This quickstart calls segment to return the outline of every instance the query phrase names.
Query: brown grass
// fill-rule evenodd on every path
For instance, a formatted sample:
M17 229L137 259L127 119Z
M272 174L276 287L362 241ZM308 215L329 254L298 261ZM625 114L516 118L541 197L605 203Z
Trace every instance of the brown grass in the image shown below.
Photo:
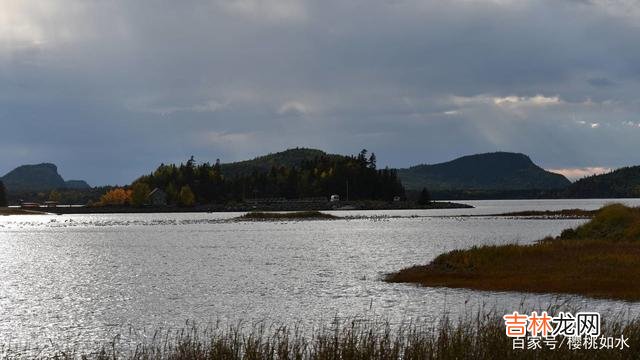
M518 291L544 293L568 293L600 298L640 300L640 210L615 204L602 208L591 221L575 229L564 230L560 237L544 239L532 245L511 245L474 247L467 250L456 250L440 255L426 266L413 266L387 276L386 282L416 283L426 286L438 286L500 291Z
M620 337L623 333L629 340L627 349L591 350L571 350L565 346L557 349L513 350L511 340L505 336L504 324L501 318L502 314L493 311L485 312L480 310L458 321L451 321L445 315L439 322L433 323L412 322L404 325L390 326L388 322L362 319L343 321L338 320L332 325L314 330L311 334L305 335L297 328L260 326L244 331L235 327L223 328L217 326L204 328L195 326L176 332L157 332L150 341L138 344L132 351L121 350L117 339L92 353L84 353L73 348L55 351L47 355L31 355L33 350L16 352L7 349L4 357L14 359L86 359L108 360L123 359L140 360L161 359L184 360L191 359L254 360L362 360L497 359L638 359L640 355L640 320L603 319L602 336Z

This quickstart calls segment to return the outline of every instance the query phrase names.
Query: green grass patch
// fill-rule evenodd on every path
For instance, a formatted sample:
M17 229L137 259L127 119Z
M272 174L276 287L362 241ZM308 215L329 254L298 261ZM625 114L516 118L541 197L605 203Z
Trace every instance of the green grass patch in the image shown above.
M400 283L415 283L427 286L435 286L469 288L481 290L576 294L593 297L640 301L640 209L615 204L606 206L599 210L591 220L578 228L565 230L559 237L542 239L535 244L521 245L482 246L464 250L455 250L438 256L428 265L410 267L388 275L385 281Z
M298 212L288 212L284 213L274 212L250 212L246 214L239 217L238 220L327 220L340 219L340 217L329 214L324 213L317 211L302 211Z

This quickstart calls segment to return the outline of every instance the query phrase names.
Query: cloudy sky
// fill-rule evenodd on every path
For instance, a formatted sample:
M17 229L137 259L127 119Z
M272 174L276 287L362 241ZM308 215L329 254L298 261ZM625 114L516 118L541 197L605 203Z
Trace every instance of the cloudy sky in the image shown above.
M0 174L24 163L55 162L64 177L86 179L93 185L127 183L161 163L185 161L191 154L201 161L235 161L296 146L314 147L337 153L357 153L362 147L376 152L380 164L396 167L445 161L464 154L501 150L527 153L539 165L577 176L607 168L640 163L640 3L636 0L223 0L1 0L0 5Z

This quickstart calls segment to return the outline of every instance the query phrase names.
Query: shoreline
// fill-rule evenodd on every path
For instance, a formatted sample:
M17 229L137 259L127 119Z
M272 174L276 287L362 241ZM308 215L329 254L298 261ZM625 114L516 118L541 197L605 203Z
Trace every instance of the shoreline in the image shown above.
M514 291L536 293L554 293L573 294L595 298L635 301L640 301L640 285L630 280L640 278L640 209L617 204L604 207L588 222L575 229L566 229L558 237L548 237L532 244L521 245L517 244L475 246L470 248L443 253L426 265L414 265L389 274L383 280L392 283L408 283L431 287L463 288L490 291Z
M22 215L45 215L49 212L44 211L40 211L18 208L0 207L0 216Z
M585 219L592 219L597 214L598 210L568 209L561 210L533 210L512 212L491 214L465 215L459 215L459 217L493 217L519 219L542 220L562 220Z
M344 201L338 204L327 202L298 202L246 203L226 205L202 205L191 207L163 206L150 206L137 208L128 206L80 207L69 207L43 208L45 213L61 214L102 214L125 213L202 213L225 212L245 212L256 211L265 212L334 211L367 210L413 210L452 209L474 208L470 205L451 202L432 202L428 207L409 202L401 202L393 203L378 201L356 201L348 202Z

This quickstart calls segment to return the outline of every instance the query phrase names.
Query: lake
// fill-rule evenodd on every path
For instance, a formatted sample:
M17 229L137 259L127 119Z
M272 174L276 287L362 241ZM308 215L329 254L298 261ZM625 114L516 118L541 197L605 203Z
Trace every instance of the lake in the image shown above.
M332 212L337 215L356 217L348 220L322 221L245 222L228 221L239 213L63 215L0 217L0 344L39 347L52 343L91 349L119 334L131 341L139 341L160 328L181 328L187 319L205 323L215 321L228 323L264 321L271 323L316 325L329 322L337 317L380 317L395 322L413 319L436 320L445 313L460 314L483 306L509 310L524 307L540 309L564 301L585 310L640 315L640 303L600 300L549 294L535 295L512 292L485 292L460 289L428 288L381 282L383 274L414 264L426 264L441 252L483 244L529 243L549 235L558 235L563 229L581 224L585 220L540 220L491 217L464 217L460 215L484 215L523 210L596 209L610 200L521 200L517 201L467 201L474 209ZM640 207L640 199L616 201Z

